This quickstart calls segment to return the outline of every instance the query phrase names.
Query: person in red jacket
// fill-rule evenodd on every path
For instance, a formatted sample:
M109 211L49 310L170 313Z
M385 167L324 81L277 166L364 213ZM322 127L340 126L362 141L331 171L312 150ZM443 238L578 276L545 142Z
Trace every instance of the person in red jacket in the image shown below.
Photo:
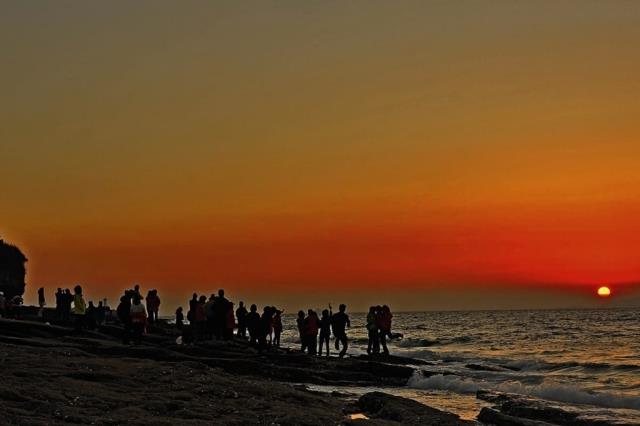
M316 312L309 308L307 317L305 320L305 327L304 327L307 344L308 352L311 355L317 355L318 332L320 327L320 321Z
M386 337L392 338L391 332L392 314L389 307L386 305L384 305L381 310L379 326L379 338L384 354L388 356L389 352L386 343Z

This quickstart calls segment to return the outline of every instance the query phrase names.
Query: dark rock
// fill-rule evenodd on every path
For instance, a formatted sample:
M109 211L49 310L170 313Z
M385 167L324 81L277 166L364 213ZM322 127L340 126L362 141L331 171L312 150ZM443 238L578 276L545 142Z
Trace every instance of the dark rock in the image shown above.
M550 423L535 420L525 419L510 416L491 408L483 407L478 417L478 420L485 423L497 426L556 426Z
M616 420L616 416L606 409L587 406L563 404L562 408L553 402L521 395L481 390L477 392L477 398L496 404L491 412L482 413L481 421L498 425L498 426L507 425L549 424L565 426L611 426L621 424L632 424L626 421L621 423ZM496 409L502 416L502 423L490 419L494 417L497 418ZM540 423L523 423L524 420L535 421ZM511 423L517 418L520 423Z
M420 403L416 401L379 392L373 392L362 395L358 401L358 406L366 415L372 419L386 420L400 423L404 425L426 425L453 426L472 425L476 423L470 421L462 420L456 415L438 410Z

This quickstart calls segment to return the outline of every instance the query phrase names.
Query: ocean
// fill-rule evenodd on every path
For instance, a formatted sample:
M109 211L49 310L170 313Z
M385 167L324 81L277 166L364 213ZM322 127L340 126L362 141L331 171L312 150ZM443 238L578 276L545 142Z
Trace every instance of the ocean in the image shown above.
M429 361L430 365L416 367L416 372L403 389L382 389L395 394L412 398L437 408L457 413L464 418L475 418L481 408L490 405L475 398L477 390L494 390L525 395L550 401L559 406L578 406L599 418L610 418L627 424L640 424L640 309L609 309L601 310L464 311L454 312L420 312L394 313L393 332L404 336L390 341L389 348L392 354ZM366 353L367 337L365 326L366 314L351 312L350 354ZM286 315L284 319L285 330L282 339L284 345L296 346L298 339L294 316ZM371 388L340 388L358 394ZM312 386L320 390L334 390L327 386Z

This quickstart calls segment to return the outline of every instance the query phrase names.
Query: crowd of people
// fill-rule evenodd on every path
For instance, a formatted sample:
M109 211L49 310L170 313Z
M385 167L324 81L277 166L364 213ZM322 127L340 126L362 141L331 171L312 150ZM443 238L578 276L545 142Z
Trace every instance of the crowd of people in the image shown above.
M184 344L195 344L208 340L229 340L235 337L246 339L260 351L280 348L284 311L273 306L265 306L260 314L257 305L253 304L247 309L244 302L240 301L236 310L234 303L226 298L223 288L216 293L207 296L194 293L188 303L188 310L185 317L183 307L178 307L175 313L175 325L180 334L179 341ZM312 309L298 312L296 322L302 350L310 355L330 356L331 350L330 338L334 335L334 345L339 357L344 357L349 347L347 330L352 325L345 304L341 304L335 314L330 306L322 311L320 316ZM159 320L160 299L157 290L151 289L144 298L138 284L132 289L125 290L115 311L115 317L122 326L122 342L140 344L148 331L148 327ZM76 329L87 329L92 330L105 325L108 317L112 317L110 308L102 300L95 306L93 301L85 302L82 287L78 284L73 290L58 288L55 294L55 313L57 321L68 324L73 323ZM391 337L392 313L388 306L371 306L366 318L366 327L368 334L367 354L389 353L386 340ZM38 292L39 316L44 316L45 299L44 288L40 288ZM7 316L10 304L0 291L0 315Z
M306 315L302 310L298 312L297 321L297 327L299 332L301 344L301 350L312 355L318 354L322 356L323 348L326 348L326 356L330 356L330 340L331 332L333 332L335 339L335 348L339 353L339 357L343 357L346 353L348 346L348 339L346 333L346 328L350 327L350 321L349 316L345 313L346 309L346 305L340 304L338 313L333 314L331 308L323 310L321 319L313 309L309 309ZM342 350L339 349L342 344ZM318 342L318 335L320 339Z
M73 323L77 329L81 329L86 328L90 330L94 330L98 327L104 325L106 322L109 309L102 300L96 306L93 301L86 302L84 298L81 285L74 286L73 294L70 289L66 289L58 288L55 294L55 310L56 320L63 323ZM38 316L44 319L44 309L46 302L43 288L38 290L38 299L40 310Z

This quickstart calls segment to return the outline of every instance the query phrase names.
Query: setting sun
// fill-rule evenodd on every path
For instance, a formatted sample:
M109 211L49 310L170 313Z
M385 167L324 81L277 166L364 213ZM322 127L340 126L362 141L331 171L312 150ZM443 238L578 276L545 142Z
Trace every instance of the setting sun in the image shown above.
M599 288L597 292L598 296L603 297L607 297L611 295L611 291L608 287L604 286L603 286Z

